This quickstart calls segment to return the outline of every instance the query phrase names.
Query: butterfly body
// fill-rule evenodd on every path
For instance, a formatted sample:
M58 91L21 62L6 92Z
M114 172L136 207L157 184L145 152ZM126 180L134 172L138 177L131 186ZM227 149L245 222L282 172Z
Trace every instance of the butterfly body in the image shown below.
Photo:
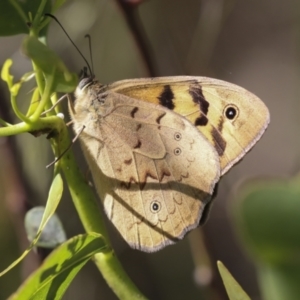
M211 199L215 184L224 173L247 152L262 134L268 123L268 112L264 105L257 97L243 89L225 82L201 77L182 77L126 80L107 85L102 85L92 80L80 84L76 91L76 100L70 111L74 124L74 129L77 133L85 127L80 137L85 155L90 166L96 187L108 216L131 247L148 252L156 251L183 238L187 232L198 226L205 206ZM244 116L255 109L250 105L259 106L263 117L254 124L248 124ZM251 141L245 142L238 137L234 138L236 132L251 136ZM241 96L247 100L240 101ZM249 127L253 132L247 133Z

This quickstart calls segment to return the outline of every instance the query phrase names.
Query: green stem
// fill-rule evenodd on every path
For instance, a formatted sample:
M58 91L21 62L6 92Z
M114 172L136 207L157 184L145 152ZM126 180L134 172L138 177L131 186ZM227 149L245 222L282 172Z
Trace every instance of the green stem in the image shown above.
M99 253L94 256L94 261L100 270L103 276L110 287L112 289L119 299L130 300L140 300L147 299L137 288L128 276L124 270L121 264L113 251L105 253Z
M54 69L53 71L53 75L51 76L47 76L46 84L42 94L42 96L41 100L39 104L31 118L34 122L38 119L45 108L47 102L50 102L51 91L53 86L54 78Z
M23 114L19 111L16 101L16 95L13 95L11 92L11 102L13 110L17 117L22 121L28 123L29 121L29 119Z
M46 25L47 27L47 25L50 21L51 19L49 17L45 16L43 21L39 24L38 31L41 31Z
M32 27L37 28L38 28L38 25L40 22L44 8L47 2L47 0L42 0L37 11L33 21Z
M61 112L60 106L58 103L58 105L56 104L58 100L57 97L57 93L55 93L51 96L51 100L52 106L48 108L50 109L50 110L47 115L50 114L50 115L52 114L56 114ZM54 107L54 109L52 109L50 108Z
M3 136L7 136L16 135L21 133L34 132L49 132L54 129L61 131L61 127L65 126L63 120L58 117L54 116L50 116L52 117L47 117L38 119L35 123L30 122L28 123L22 122L11 126L5 127L0 128L0 137Z

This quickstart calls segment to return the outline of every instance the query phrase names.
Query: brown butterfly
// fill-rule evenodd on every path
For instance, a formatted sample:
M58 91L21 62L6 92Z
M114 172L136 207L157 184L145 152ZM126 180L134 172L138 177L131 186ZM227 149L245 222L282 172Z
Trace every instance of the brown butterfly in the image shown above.
M250 150L263 134L269 122L269 113L267 108L259 98L241 87L222 81L210 78L182 76L125 80L107 85L103 85L91 78L86 78L81 81L76 91L76 102L69 107L76 134L82 131L80 138L84 152L90 166L95 184L107 215L131 247L148 252L156 251L183 238L186 233L199 225L212 196L214 188L220 177L225 173Z

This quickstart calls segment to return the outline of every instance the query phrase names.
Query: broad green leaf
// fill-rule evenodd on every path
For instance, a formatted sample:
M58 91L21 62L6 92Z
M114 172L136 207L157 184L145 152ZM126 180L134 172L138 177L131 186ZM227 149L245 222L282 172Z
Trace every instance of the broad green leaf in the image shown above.
M78 79L76 73L70 73L65 65L58 55L45 45L36 38L31 36L27 36L23 42L22 49L25 54L32 59L37 67L41 69L47 80L47 77L54 76L53 86L53 90L50 92L61 92L68 93L73 92L76 87L78 83Z
M230 300L251 300L250 298L245 292L242 288L230 273L226 267L224 266L222 262L218 261L217 264L220 274L228 296Z
M299 236L300 230L300 184L297 179L290 179L275 180L254 181L250 181L241 186L235 198L232 211L234 215L237 229L248 250L260 260L273 264L296 264L300 265L300 257L299 253L300 245L300 240Z
M19 34L24 33L28 33L29 29L28 24L30 24L32 20L30 18L30 14L34 18L41 4L41 0L22 0L24 1L16 0L0 0L0 36L7 36ZM47 0L44 8L42 14L51 12L51 0Z
M29 299L34 300L47 299L56 300L61 299L63 295L75 276L80 270L91 258L95 254L104 250L106 245L101 235L94 233L85 234L77 236L69 240L54 250L47 258L38 270L35 271L24 283L15 294L11 296L10 300L18 300Z
M258 272L259 282L264 300L279 300L283 299L298 300L300 293L300 240L299 236L300 230L300 186L299 177L289 179L276 179L249 181L241 186L232 205L231 210L234 214L235 227L245 248L251 256L255 260Z
M48 221L54 213L60 201L62 195L63 189L63 182L60 174L58 173L55 177L52 183L49 193L48 199L46 205L44 214L42 218L42 220L37 232L36 236L29 246L17 260L16 260L3 271L0 274L0 276L2 276L24 259L24 258L31 250L35 245Z
M42 232L38 240L34 246L40 247L49 248L54 248L66 241L66 235L62 224L58 216L54 213L49 220ZM27 235L28 240L31 242L33 241L36 235L44 214L45 208L44 206L38 206L29 210L26 214L24 222L25 228Z
M265 300L280 300L284 299L293 300L298 300L300 293L300 284L299 286L300 278L300 268L298 264L292 265L293 264L285 265L274 265L261 263L257 263L258 277L261 292L262 296L261 298Z

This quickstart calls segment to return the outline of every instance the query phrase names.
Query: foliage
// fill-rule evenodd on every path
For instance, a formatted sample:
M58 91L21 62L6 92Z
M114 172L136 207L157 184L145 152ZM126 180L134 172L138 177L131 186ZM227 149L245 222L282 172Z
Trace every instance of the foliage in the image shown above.
M22 285L16 293L11 296L11 299L47 299L45 298L54 299L61 299L65 291L73 279L80 270L91 258L95 253L102 251L106 247L103 239L100 235L93 233L89 234L79 235L64 243L51 253L44 262Z

